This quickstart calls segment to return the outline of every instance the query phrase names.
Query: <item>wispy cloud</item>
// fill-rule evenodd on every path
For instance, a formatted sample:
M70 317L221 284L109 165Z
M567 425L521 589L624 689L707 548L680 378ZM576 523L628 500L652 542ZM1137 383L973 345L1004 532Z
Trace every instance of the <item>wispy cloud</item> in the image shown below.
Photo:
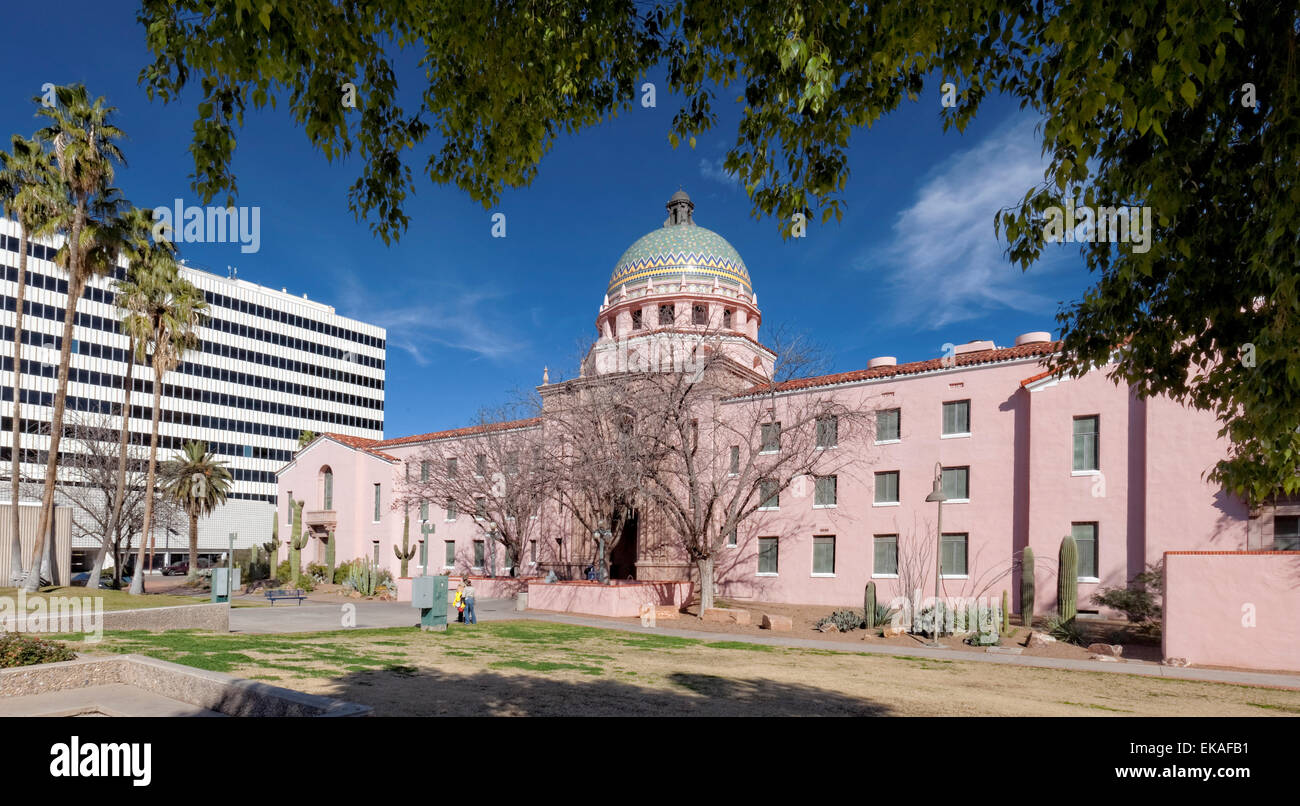
M740 180L736 173L727 171L724 166L725 157L720 157L713 159L701 158L699 162L699 171L702 178L736 188L740 188Z
M468 290L457 288L421 289L394 299L383 293L375 293L349 273L339 276L348 304L340 309L340 313L386 328L388 346L406 351L421 367L432 363L431 348L442 347L464 351L489 360L503 360L525 347L500 319L509 306L502 303L505 293L482 289Z
M897 216L889 243L860 253L854 267L882 274L891 299L895 321L932 329L1002 310L1039 311L1053 306L1053 301L1038 291L1038 282L1059 259L1048 258L1031 273L1023 272L1004 257L1006 244L994 235L995 213L1018 202L1029 188L1042 182L1045 165L1032 119L1006 126L972 148L952 155L929 174L917 191L914 201Z

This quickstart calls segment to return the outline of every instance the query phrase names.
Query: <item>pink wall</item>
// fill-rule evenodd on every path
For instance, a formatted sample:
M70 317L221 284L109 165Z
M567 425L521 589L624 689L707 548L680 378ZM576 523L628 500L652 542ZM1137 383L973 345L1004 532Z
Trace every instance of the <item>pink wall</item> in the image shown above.
M1184 658L1191 664L1231 666L1265 670L1300 671L1300 554L1293 552L1167 552L1165 556L1165 600L1162 649L1166 658Z
M680 606L692 596L694 585L686 582L632 583L605 585L599 583L578 581L546 584L534 582L528 586L528 606L530 610L542 610L577 613L609 617L637 617L640 613L640 607L644 604Z

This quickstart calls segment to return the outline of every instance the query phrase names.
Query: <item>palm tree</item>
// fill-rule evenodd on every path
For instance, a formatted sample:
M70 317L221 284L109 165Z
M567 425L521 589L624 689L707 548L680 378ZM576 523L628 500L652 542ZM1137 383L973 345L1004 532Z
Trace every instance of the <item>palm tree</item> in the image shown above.
M91 101L83 84L56 88L56 105L40 107L38 114L50 119L48 125L37 133L37 140L52 143L58 167L68 198L66 258L69 280L60 357L40 515L32 565L23 586L27 591L36 591L40 580L40 559L52 521L54 497L58 468L58 453L63 430L71 352L78 303L91 274L111 270L116 253L99 248L99 260L91 256L97 234L91 215L112 195L109 191L114 175L114 163L124 161L117 143L124 134L109 122L115 110L101 97Z
M140 313L131 315L141 320L128 327L146 334L154 374L151 436L145 490L145 508L140 540L130 593L137 595L143 593L143 578L145 547L152 531L154 495L157 476L157 449L164 375L179 365L185 353L199 345L198 328L206 319L206 303L200 291L180 276L173 263L172 272L162 273L157 282L147 283L147 296L142 302ZM160 256L159 261L171 259Z
M231 476L223 464L216 460L216 454L208 452L206 442L186 442L182 451L162 468L165 488L175 501L186 511L190 519L189 546L189 567L188 576L192 581L197 575L198 521L201 516L209 515L225 501L231 485Z
M53 208L58 200L57 179L51 159L38 142L15 134L12 139L12 153L0 152L0 201L11 218L18 224L20 252L17 276L13 360L12 457L11 486L11 571L15 581L23 578L19 517L22 451L21 431L22 349L26 277L30 236L34 234L46 234L54 217Z
M149 237L152 223L150 211L132 207L118 222L122 238L127 244L130 263L127 277L115 284L114 305L122 314L121 329L128 339L127 361L124 376L119 449L118 477L105 537L96 555L87 584L88 588L97 588L110 541L119 527L124 499L127 470L134 364L145 360L144 348L148 341L147 321L142 315L151 292L149 287L176 270L172 258L174 248L168 240L153 244Z

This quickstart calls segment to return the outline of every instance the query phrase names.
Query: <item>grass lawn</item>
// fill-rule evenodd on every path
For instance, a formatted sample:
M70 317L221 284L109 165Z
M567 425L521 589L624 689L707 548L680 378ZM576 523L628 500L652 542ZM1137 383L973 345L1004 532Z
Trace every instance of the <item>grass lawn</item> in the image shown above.
M209 597L147 593L139 596L131 596L127 590L97 589L89 590L81 586L53 586L41 588L37 594L28 594L27 598L55 596L83 597L88 596L102 599L104 611L139 609L206 603L211 602ZM16 597L18 588L13 587L0 587L0 596ZM234 607L261 606L261 603L235 602Z
M137 653L374 706L377 715L1058 715L1256 716L1300 714L1300 692L1107 673L1064 671L984 663L783 648L731 640L718 642L533 621L514 621L450 627L446 633L424 633L413 627L279 635L230 635L187 631L106 633L102 645L76 647L79 651Z

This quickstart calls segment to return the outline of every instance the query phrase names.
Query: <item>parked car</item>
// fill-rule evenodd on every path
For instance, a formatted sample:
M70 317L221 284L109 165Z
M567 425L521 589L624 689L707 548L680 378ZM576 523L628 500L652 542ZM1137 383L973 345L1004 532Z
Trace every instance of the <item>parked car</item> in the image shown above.
M188 561L180 561L162 568L162 575L188 575L189 567Z

